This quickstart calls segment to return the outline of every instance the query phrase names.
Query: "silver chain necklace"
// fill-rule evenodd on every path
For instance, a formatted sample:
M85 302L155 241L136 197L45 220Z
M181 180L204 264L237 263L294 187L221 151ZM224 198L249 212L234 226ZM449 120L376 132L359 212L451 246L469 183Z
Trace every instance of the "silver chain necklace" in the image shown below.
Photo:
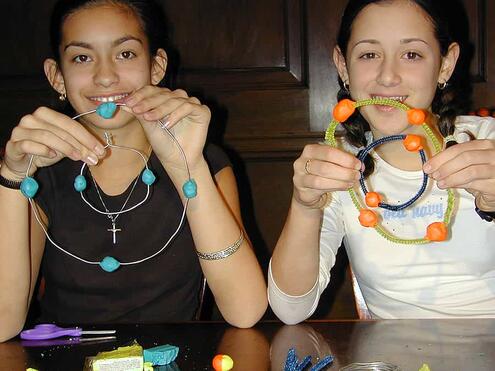
M119 212L115 214L105 216L111 221L112 227L106 230L113 233L113 244L117 243L116 233L122 231L122 229L116 227L116 221L122 212L125 208L136 186L139 179L138 175L135 180L131 190L128 195ZM102 198L100 191L95 179L90 172L89 172L93 181L96 190L99 198L106 212L110 214L110 212Z

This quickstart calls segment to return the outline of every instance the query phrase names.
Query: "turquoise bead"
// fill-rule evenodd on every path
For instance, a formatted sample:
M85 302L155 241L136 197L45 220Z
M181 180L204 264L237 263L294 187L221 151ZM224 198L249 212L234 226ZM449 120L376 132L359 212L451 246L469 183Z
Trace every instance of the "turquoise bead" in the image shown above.
M196 197L197 193L197 185L193 178L185 182L182 188L184 193L185 197L189 199L192 198Z
M74 187L77 192L81 192L85 190L87 186L87 183L85 178L83 175L79 175L75 178L74 183Z
M117 106L114 102L106 102L99 105L96 110L96 113L100 116L106 119L108 119L112 118L116 110Z
M141 180L142 178L142 180L145 184L150 185L154 183L156 179L156 177L153 172L149 169L145 169L142 174Z
M20 189L22 194L26 197L30 199L34 197L37 192L39 188L39 186L37 182L34 178L30 177L25 177L21 183Z
M120 262L114 258L110 256L107 256L99 263L100 267L105 271L110 273L115 271L116 270L120 267Z

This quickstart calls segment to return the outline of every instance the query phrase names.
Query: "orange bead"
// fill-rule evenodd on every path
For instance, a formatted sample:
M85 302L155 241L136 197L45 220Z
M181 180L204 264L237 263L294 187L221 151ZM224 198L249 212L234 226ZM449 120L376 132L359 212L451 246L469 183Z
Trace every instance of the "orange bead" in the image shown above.
M448 233L447 228L444 222L435 222L430 224L427 228L426 238L431 241L442 241L446 240Z
M378 218L376 214L372 211L368 209L360 209L360 214L358 218L360 222L361 225L365 227L374 227L378 222Z
M213 367L215 371L228 371L232 369L233 367L233 361L231 357L227 355L225 355L219 354L214 357L212 363Z
M380 195L378 193L374 192L368 192L365 197L365 202L368 207L378 207L378 206L382 199Z
M482 107L484 108L480 108L477 112L478 116L485 117L491 116L490 115L490 110L486 108Z
M426 115L424 111L420 109L408 109L407 114L408 122L413 125L421 125L425 122L426 118Z
M349 99L344 99L340 101L339 101L337 105L335 107L333 111L333 117L339 122L344 122L354 113L355 109L355 102Z
M411 152L419 151L419 150L423 149L422 142L422 137L417 135L409 134L410 135L406 135L405 139L403 140L403 144L406 149Z

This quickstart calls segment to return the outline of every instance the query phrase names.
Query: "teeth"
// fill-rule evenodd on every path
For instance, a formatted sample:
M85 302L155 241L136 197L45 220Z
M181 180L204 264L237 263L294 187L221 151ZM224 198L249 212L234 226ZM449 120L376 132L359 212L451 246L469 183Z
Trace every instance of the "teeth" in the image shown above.
M375 95L377 96L372 96L372 98L385 98L395 100L401 102L403 102L406 98L406 96L379 96Z
M121 94L119 95L103 97L91 97L90 99L94 101L101 102L113 102L124 98L128 96L130 94Z

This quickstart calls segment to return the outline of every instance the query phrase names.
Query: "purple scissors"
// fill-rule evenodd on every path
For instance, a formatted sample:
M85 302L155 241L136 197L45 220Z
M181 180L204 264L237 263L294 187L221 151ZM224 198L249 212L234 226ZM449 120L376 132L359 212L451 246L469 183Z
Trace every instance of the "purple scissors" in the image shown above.
M94 335L115 334L117 330L106 330L88 331L84 331L78 327L66 328L62 328L53 324L40 324L31 329L22 331L20 334L21 339L28 340L43 340L52 339L65 336L79 337L83 335Z

